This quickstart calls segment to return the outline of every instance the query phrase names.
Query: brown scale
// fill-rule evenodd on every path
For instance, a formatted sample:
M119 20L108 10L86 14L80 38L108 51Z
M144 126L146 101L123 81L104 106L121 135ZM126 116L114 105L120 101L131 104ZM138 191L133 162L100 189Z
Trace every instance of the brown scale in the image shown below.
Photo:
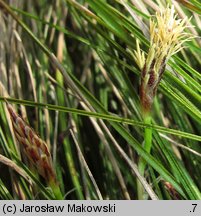
M43 157L42 160L42 165L44 173L45 178L50 179L56 180L54 179L56 179L54 171L52 168L52 166L50 166L50 163L47 159L47 157Z
M180 195L178 193L175 189L169 182L163 181L163 183L166 189L169 193L171 197L175 200L177 200L181 199Z
M32 140L34 136L34 133L31 128L28 127L28 125L26 130L26 136L28 138L29 142L32 142ZM27 134L27 133L29 133ZM28 132L27 132L28 131Z

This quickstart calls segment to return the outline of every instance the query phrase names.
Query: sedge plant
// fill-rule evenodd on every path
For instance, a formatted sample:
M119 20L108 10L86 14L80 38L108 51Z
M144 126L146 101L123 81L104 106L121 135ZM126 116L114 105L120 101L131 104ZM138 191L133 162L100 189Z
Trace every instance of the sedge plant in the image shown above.
M137 41L137 49L135 52L135 60L139 67L141 71L140 90L140 100L143 119L145 124L151 124L152 120L151 108L160 82L163 74L165 70L167 63L171 56L178 52L183 48L182 45L185 42L190 40L192 36L184 31L187 27L186 22L187 24L188 18L182 19L177 19L175 12L174 6L170 7L169 6L164 10L156 13L154 17L150 19L150 47L147 55L145 59L145 54L140 48L138 40ZM152 128L146 127L144 133L144 149L150 154L152 143ZM139 170L142 175L144 175L146 164L144 159L140 158L139 163ZM143 193L142 188L140 183L138 181L138 195L141 200L143 197Z
M165 40L161 46L158 40L159 48L152 46L156 43L153 36L149 56L140 51L141 44L149 45L149 28L145 32L151 13L166 5L166 1L101 1L92 0L76 1L71 0L63 1L56 1L52 4L45 4L46 1L21 2L21 1L8 2L0 0L1 9L0 24L2 30L0 36L1 41L0 88L0 127L0 199L54 199L61 196L66 199L137 199L137 189L136 179L140 180L147 195L142 191L143 198L156 200L179 199L186 199L197 200L201 199L200 190L200 146L201 98L200 94L201 90L199 67L201 62L199 55L200 45L199 37L188 43L189 49L178 53L168 61L169 50L163 51ZM40 144L45 140L48 150L51 154L47 154L45 144L36 147L35 138L29 143L16 142L5 101L20 105L21 120L26 119L32 126L31 133L40 135ZM139 72L133 63L133 56L131 50L139 51L139 62L142 72L145 65L150 67L144 70L143 80L141 90L143 115L146 120L146 113L151 113L148 120L153 128L153 137L145 138L150 141L151 154L143 148L142 143L145 128L148 135L152 136L152 132L142 120L139 98L137 91ZM199 13L183 6L179 3L173 1L182 20L187 15L193 14L193 18L185 22L196 27L189 29L193 35L199 36ZM158 88L164 100L155 100L153 112L146 110L151 110L152 102L146 102L154 98L153 93L157 86L158 77L162 70L156 70L162 63L166 66L167 60L169 65ZM22 124L27 130L26 134L22 131L17 132L19 141L29 140L27 124ZM137 162L140 158L141 167L149 165L149 171L140 175ZM21 122L18 117L17 110L13 109L17 116L12 123L18 128ZM159 30L156 18L151 18L154 25L155 32ZM132 39L139 38L137 49ZM44 169L44 158L47 162L48 168ZM190 37L182 33L185 40ZM167 54L166 56L160 55L160 51ZM171 67L178 76L171 72ZM200 8L193 2L196 9ZM18 151L20 146L22 154ZM160 57L166 60L160 61Z

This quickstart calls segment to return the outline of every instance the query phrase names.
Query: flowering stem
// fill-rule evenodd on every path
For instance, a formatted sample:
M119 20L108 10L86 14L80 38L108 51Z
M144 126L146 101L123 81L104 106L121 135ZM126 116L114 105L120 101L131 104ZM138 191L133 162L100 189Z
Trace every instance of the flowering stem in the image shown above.
M175 14L175 10L173 4L170 8L169 5L166 9L156 13L155 17L150 19L150 47L147 55L145 58L145 53L141 51L138 39L136 42L136 49L134 52L134 56L135 60L139 67L141 71L140 96L140 100L142 109L142 113L144 117L144 123L149 124L151 123L151 109L155 95L156 95L157 89L165 69L167 62L171 56L180 51L184 42L188 41L194 37L184 31L187 27L186 23L190 20L187 17L183 19L177 19L177 14ZM152 128L145 128L144 139L144 148L149 154L151 150L152 140ZM139 170L142 176L144 176L144 171L146 166L146 162L140 157L139 164ZM142 186L139 181L137 183L139 200L143 198L143 190Z
M146 127L144 133L144 146L145 152L146 150L149 154L150 153L152 144L152 128L150 128ZM139 159L139 163L138 165L139 171L142 176L144 176L144 173L146 165L146 161L142 158ZM137 183L138 197L139 199L143 199L143 187L139 181ZM151 124L151 122L152 118L150 113L147 113L144 118L144 123L147 124Z

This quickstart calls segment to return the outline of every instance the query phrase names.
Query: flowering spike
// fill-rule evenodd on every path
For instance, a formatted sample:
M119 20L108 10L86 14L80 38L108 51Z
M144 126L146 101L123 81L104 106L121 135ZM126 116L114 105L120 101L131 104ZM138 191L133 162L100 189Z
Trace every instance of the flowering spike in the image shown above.
M134 51L135 59L141 71L140 97L143 113L145 114L150 112L154 97L162 75L165 70L166 64L169 58L173 55L181 50L184 42L188 41L194 37L184 31L187 27L186 22L191 19L186 18L182 20L183 19L177 19L177 15L175 15L175 10L173 5L171 8L169 7L164 10L157 13L150 21L150 47L147 56L147 58L142 61L143 57L143 52L140 51L139 43L137 40L137 51Z
M7 108L10 114L11 120L13 125L15 136L20 145L21 148L25 153L30 162L33 164L41 176L42 176L49 182L51 181L56 182L56 179L54 169L52 165L52 159L50 153L46 144L35 132L14 110L11 105L7 103Z

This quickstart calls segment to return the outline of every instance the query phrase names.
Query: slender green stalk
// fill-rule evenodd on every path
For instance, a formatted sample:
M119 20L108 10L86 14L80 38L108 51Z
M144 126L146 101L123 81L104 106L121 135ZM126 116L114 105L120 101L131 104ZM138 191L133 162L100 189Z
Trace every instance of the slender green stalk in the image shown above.
M150 153L152 144L152 128L145 128L144 135L144 149L149 153ZM139 162L139 167L140 173L142 173L143 174L145 169L146 163L146 162L142 157ZM147 124L151 124L151 115L147 115L144 119L144 123Z
M59 186L58 183L53 180L49 182L49 186L50 186L54 194L55 198L55 199L59 200L63 200L63 195L62 194Z
M150 128L146 127L144 133L144 149L148 152L146 153L150 153L152 144L152 128ZM139 166L139 171L142 176L144 176L144 174L145 168L147 163L146 162L143 158L140 158L138 168ZM139 199L143 199L143 188L140 182L138 180L137 184L138 196ZM151 120L152 120L151 114L147 114L144 118L144 123L147 124L151 124Z
M54 105L45 103L38 103L33 101L16 99L17 98L13 98L1 97L0 95L0 101L7 101L14 104L21 104L27 106L42 108L47 108L45 109L75 114L82 116L95 117L93 118L101 119L109 121L127 124L142 128L151 128L163 133L170 134L181 137L193 140L200 141L201 141L201 137L198 135L178 130L168 128L152 124L144 124L144 122L137 121L130 119L112 115L95 112L85 111L86 110L77 109L61 106Z

